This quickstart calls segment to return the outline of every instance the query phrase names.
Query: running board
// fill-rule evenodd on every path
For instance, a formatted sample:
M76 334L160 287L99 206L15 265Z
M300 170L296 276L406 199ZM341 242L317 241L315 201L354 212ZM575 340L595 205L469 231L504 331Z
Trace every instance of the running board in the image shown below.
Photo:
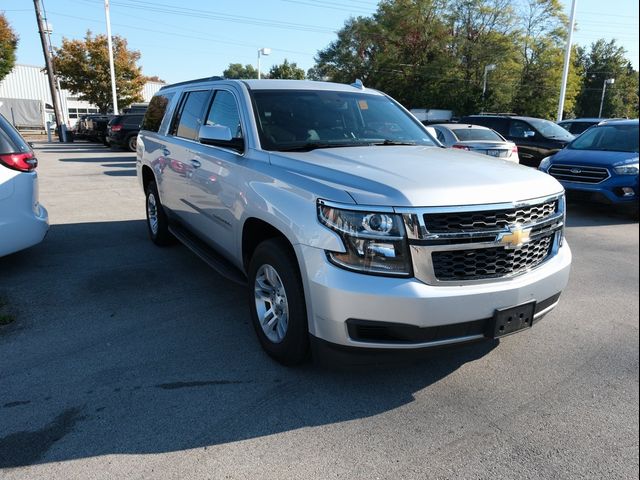
M169 231L182 243L221 275L227 279L235 283L243 286L247 286L247 277L236 267L201 240L181 226L176 224L170 224Z

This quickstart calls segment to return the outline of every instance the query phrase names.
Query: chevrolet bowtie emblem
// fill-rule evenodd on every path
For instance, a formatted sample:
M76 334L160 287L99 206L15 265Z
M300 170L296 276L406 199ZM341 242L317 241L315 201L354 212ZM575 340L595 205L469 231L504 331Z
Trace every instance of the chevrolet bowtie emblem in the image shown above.
M523 229L518 226L510 228L509 232L502 233L498 235L497 241L501 243L505 248L510 249L515 249L520 247L530 241L530 237L531 229Z

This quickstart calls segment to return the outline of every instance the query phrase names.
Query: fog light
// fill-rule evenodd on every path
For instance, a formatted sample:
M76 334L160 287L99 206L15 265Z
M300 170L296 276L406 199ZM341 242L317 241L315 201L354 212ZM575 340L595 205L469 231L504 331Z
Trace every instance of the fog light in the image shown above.
M627 187L622 187L623 197L630 197L635 195L635 192L633 188Z

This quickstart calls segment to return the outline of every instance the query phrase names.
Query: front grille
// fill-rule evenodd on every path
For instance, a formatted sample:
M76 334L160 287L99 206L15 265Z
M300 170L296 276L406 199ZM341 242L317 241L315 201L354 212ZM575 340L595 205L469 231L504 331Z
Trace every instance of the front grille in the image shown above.
M545 203L519 208L496 210L462 212L448 213L428 213L423 216L428 233L448 233L471 232L501 229L512 225L538 222L555 213L557 209L558 200L553 200Z
M549 169L548 173L556 179L573 182L594 184L599 183L610 177L608 170L605 168L599 167L583 166L561 165L554 165Z
M542 238L534 240L514 250L501 247L432 252L432 259L435 277L441 281L460 281L496 278L521 273L540 264L551 254L553 243L553 235L549 235Z

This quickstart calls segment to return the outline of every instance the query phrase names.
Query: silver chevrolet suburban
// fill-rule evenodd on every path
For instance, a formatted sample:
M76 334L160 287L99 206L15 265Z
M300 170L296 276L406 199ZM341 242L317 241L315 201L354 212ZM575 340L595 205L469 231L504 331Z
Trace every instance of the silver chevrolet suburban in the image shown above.
M417 119L393 99L358 82L353 85L283 80L226 80L213 77L163 87L150 102L137 143L137 175L145 193L149 236L157 246L180 240L224 276L249 286L251 316L259 339L267 353L285 365L303 361L312 345L371 349L416 349L503 336L529 328L555 306L568 280L572 255L564 237L565 201L562 186L547 174L505 160L442 148Z

